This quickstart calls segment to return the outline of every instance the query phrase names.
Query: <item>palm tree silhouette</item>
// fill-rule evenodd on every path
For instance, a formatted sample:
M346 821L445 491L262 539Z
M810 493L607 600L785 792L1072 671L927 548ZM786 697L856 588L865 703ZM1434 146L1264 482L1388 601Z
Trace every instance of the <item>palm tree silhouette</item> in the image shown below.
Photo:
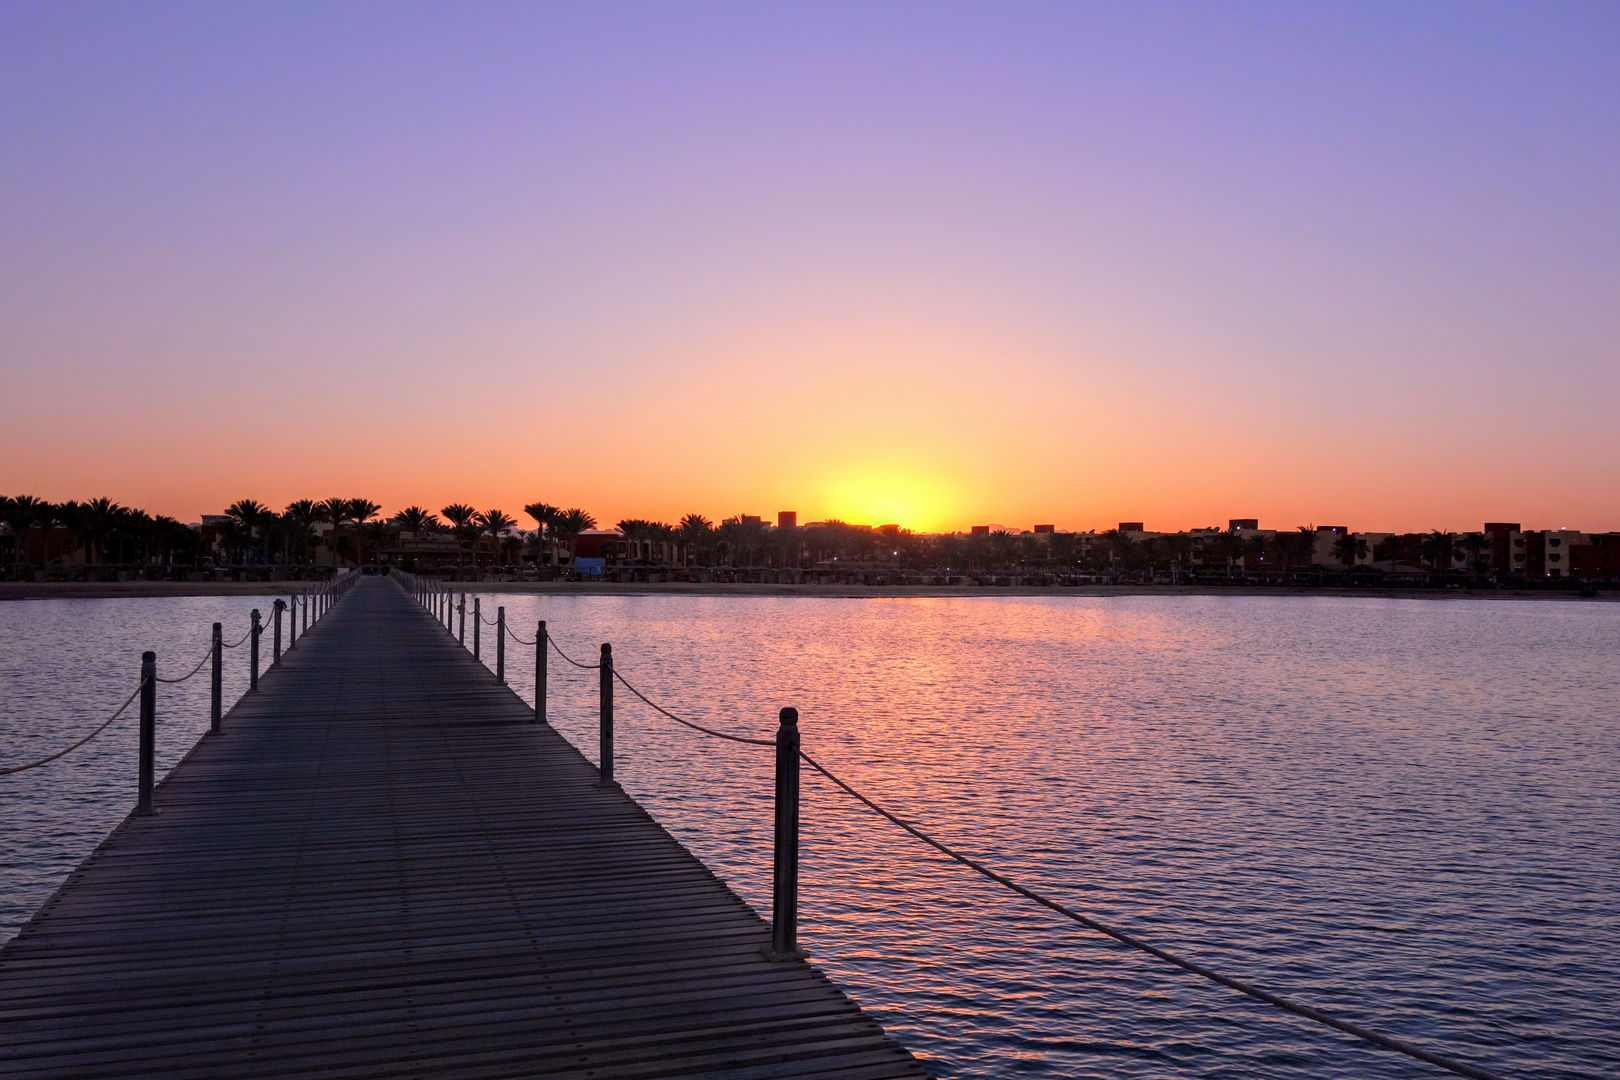
M257 547L261 554L268 557L268 526L274 514L268 507L252 499L241 499L227 508L226 515L237 525L244 540Z
M322 517L320 504L310 499L301 499L288 504L283 513L290 538L296 538L300 561L307 561L309 549L313 538L313 524Z
M437 517L422 507L412 505L398 512L395 516L395 521L405 530L417 535L433 531L439 524Z
M380 505L368 499L362 498L348 498L348 517L356 523L357 563L364 564L365 558L363 540L368 530L364 530L365 524L381 510ZM377 536L373 535L373 541L379 540Z
M1395 533L1385 538L1378 546L1383 552L1383 561L1389 562L1391 573L1395 570L1400 560L1405 557L1409 545L1407 537L1403 534Z
M1352 572L1357 562L1368 555L1368 544L1364 537L1346 532L1335 539L1333 547L1334 554L1346 567L1347 572Z
M526 505L523 511L536 521L539 530L549 548L550 561L555 564L556 558L555 527L560 511L556 506L538 501ZM537 561L540 553L537 546Z
M708 554L707 547L713 533L713 523L701 514L689 513L681 518L677 530L682 542L685 546L688 559L707 566L704 556Z
M596 518L579 508L571 508L561 512L557 522L558 534L568 549L571 557L578 537L581 533L596 526Z
M456 503L442 508L440 512L449 523L462 548L468 548L476 534L476 527L473 523L478 512L468 505Z
M6 498L0 509L0 516L9 530L9 545L12 550L12 562L20 561L22 545L29 529L42 524L41 518L49 514L49 503L30 494Z
M516 525L516 520L497 509L478 514L475 519L475 524L491 537L495 551L495 562L502 564L503 533Z
M618 522L616 526L626 537L629 542L632 561L651 560L651 544L660 535L660 530L668 527L646 519L625 519Z
M1422 542L1422 552L1428 559L1435 570L1443 575L1450 569L1458 549L1457 535L1438 529L1432 531Z

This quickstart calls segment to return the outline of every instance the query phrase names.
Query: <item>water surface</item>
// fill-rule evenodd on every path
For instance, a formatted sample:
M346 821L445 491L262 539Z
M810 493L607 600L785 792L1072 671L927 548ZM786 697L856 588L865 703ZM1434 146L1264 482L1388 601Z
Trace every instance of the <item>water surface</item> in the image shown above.
M1620 758L1615 718L1620 608L1612 605L1285 597L843 599L483 595L526 638L543 617L564 649L586 663L610 640L622 673L673 712L744 735L770 737L780 706L799 708L806 751L879 800L953 845L1065 903L1185 955L1368 1024L1520 1078L1620 1075L1620 911ZM807 772L804 793L801 941L819 965L941 1076L1426 1077L1439 1073L1270 1009L1103 939L946 861ZM265 601L216 598L0 604L0 708L8 760L20 760L121 695L142 642L168 632L168 650L206 639L208 623ZM617 775L631 793L763 915L770 914L771 750L703 738L619 693ZM5 788L0 934L12 930L127 810L133 796L133 723L92 757ZM552 720L594 758L596 681L552 659ZM193 704L177 693L173 721L160 736L161 762L173 762L206 725L206 685ZM533 649L509 645L509 681L530 697Z

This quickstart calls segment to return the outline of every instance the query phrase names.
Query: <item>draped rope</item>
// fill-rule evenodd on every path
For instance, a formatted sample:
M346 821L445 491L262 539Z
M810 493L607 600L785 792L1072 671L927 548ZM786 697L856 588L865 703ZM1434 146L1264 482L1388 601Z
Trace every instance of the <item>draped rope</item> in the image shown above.
M33 769L58 759L84 745L98 735L119 718L140 693L145 684L143 678L136 688L120 707L102 724L83 738L63 750L42 759L23 765L0 770L0 775L9 775Z
M681 718L653 702L627 681L615 666L612 670L613 676L643 702L666 717L689 728L716 738L738 743L775 747L775 740L738 736L714 730Z
M872 811L954 861L1020 895L1097 932L1175 966L1293 1014L1327 1026L1377 1046L1403 1054L1473 1080L1504 1080L1499 1075L1361 1026L1183 958L1152 945L1131 934L1076 911L1018 883L951 848L887 810L800 750L799 757L816 771Z

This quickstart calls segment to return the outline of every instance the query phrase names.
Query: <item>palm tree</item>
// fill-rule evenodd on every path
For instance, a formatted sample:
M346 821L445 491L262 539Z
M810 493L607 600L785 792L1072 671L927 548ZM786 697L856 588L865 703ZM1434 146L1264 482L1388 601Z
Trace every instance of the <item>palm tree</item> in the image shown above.
M450 524L454 533L463 548L468 548L478 532L474 522L478 512L470 506L457 503L442 508L440 512Z
M1487 552L1490 546L1490 541L1483 532L1464 533L1460 540L1462 547L1468 554L1468 566L1477 578L1490 569L1491 559Z
M580 533L595 527L597 519L579 508L570 508L560 514L557 523L558 536L564 541L572 557L574 545Z
M244 542L256 542L261 553L268 555L268 525L274 514L268 507L252 499L242 499L228 507L226 513L236 526Z
M283 513L283 517L289 536L296 539L300 561L307 561L311 542L313 538L313 525L322 518L321 505L310 499L301 499L288 504Z
M658 523L643 519L626 519L618 522L616 526L626 537L630 543L631 561L640 561L644 558L642 544L647 544L649 549L645 554L647 561L651 559L650 545L662 527Z
M376 530L366 530L365 526L381 509L380 505L368 499L362 498L348 498L347 503L347 519L354 521L357 543L357 563L364 564L365 554L362 540L368 533L372 535L373 541L377 540Z
M1317 531L1313 525L1298 526L1290 538L1290 544L1293 555L1302 566L1309 566L1314 561Z
M476 525L484 532L489 533L495 548L495 560L498 564L502 563L502 534L516 525L516 520L497 509L478 514L475 519Z
M1449 570L1457 551L1457 538L1454 534L1438 529L1433 531L1422 541L1422 552L1436 571L1443 574Z
M703 562L703 555L707 554L708 544L713 534L713 523L701 514L689 513L682 517L677 527L682 543L686 546L688 557L691 561Z
M413 505L398 512L394 519L401 528L418 536L435 530L441 524L436 516L423 508Z
M20 561L22 546L29 529L42 524L42 518L49 515L49 503L30 494L6 498L0 509L0 520L7 526L13 562Z
M380 505L368 499L362 498L352 498L348 500L349 517L358 524L364 524L382 510Z
M1345 565L1347 573L1352 571L1359 560L1366 558L1368 551L1368 545L1364 537L1348 532L1335 539L1333 547L1334 555Z
M1243 549L1243 557L1247 568L1247 558L1252 556L1255 562L1260 565L1260 570L1268 570L1267 557L1275 546L1272 539L1256 531L1245 539Z
M1396 533L1388 536L1376 547L1382 551L1381 560L1389 563L1391 573L1395 570L1399 562L1405 557L1408 547L1408 538L1403 534ZM1378 558L1378 550L1375 550L1375 558Z
M538 529L549 548L550 563L556 564L556 543L555 530L557 519L561 512L556 506L540 501L536 501L525 506L523 511L536 521ZM538 563L540 553L537 545L536 555Z

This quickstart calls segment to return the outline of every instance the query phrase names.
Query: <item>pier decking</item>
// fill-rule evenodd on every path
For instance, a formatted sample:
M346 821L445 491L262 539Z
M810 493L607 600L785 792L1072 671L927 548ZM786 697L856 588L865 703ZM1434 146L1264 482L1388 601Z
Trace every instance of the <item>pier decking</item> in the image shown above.
M467 654L390 580L365 579L227 717L224 735L205 739L156 791L157 817L129 817L0 953L0 1076L11 1077L506 1077L793 1077L858 1078L925 1077L926 1071L808 963L764 958L770 928L624 794L597 786L596 769Z

